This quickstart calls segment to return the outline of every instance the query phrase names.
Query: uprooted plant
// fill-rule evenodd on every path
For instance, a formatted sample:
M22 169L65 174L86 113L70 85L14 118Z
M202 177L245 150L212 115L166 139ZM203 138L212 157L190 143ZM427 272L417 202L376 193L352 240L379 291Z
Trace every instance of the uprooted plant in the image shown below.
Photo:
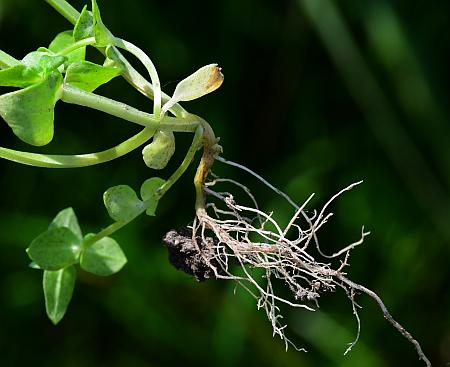
M154 216L159 201L192 163L198 149L204 149L194 180L196 193L195 214L190 226L166 233L164 240L169 250L169 259L175 267L195 276L198 281L210 278L230 280L247 290L256 300L258 308L264 309L275 333L288 345L293 344L286 336L279 309L280 304L312 310L321 293L341 288L348 294L358 326L357 338L346 350L351 349L358 339L360 326L355 297L358 292L366 293L377 302L386 319L414 345L419 356L426 364L430 365L419 344L389 313L378 295L372 291L348 279L345 272L351 250L362 243L367 234L362 227L360 240L331 255L326 255L319 245L317 233L333 214L326 211L334 199L357 184L352 184L334 196L318 211L306 210L312 195L299 207L286 195L249 169L221 157L222 149L210 125L203 119L187 112L179 103L196 99L217 89L223 83L223 76L217 64L207 65L180 82L171 97L162 92L157 72L150 58L140 49L128 41L115 37L103 24L96 0L92 0L92 10L88 11L86 5L80 13L64 0L45 0L74 25L74 29L58 34L48 47L40 47L19 61L0 49L0 86L20 88L0 96L0 114L18 138L31 145L43 146L53 139L54 109L58 101L92 108L143 126L141 132L110 149L92 154L70 155L49 155L24 152L0 147L0 157L23 164L51 168L69 168L90 166L112 160L144 145L142 152L144 162L149 168L160 169L165 167L175 151L175 132L194 133L194 138L181 164L168 179L153 177L146 180L140 188L140 198L130 186L121 185L110 188L104 193L104 203L113 223L97 233L83 235L74 212L71 208L63 209L52 221L48 230L35 238L27 250L32 267L43 270L43 283L47 314L53 323L58 323L65 314L74 289L77 267L100 276L112 275L122 268L127 260L119 244L109 236L142 214ZM211 168L215 161L233 165L251 173L291 203L296 210L287 226L280 225L271 214L262 211L248 188L238 182L212 175ZM99 86L118 76L124 77L132 87L153 101L153 113L147 113L92 92ZM253 204L247 207L237 203L232 194L215 188L224 182L230 183L247 193ZM150 82L138 73L121 53L121 49L135 55L149 72ZM103 66L87 61L85 51L87 46L94 47L106 57ZM283 282L291 292L291 298L282 298L274 288ZM331 259L341 258L339 266L332 266Z

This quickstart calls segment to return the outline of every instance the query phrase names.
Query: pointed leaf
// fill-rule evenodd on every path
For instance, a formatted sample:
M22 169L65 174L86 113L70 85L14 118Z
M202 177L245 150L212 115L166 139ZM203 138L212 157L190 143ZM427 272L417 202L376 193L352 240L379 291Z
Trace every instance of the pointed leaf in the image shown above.
M83 238L81 230L75 213L72 207L70 207L63 210L58 213L50 224L49 229L56 228L64 227L70 229L80 242L81 242Z
M105 237L91 245L84 250L81 256L80 263L81 268L88 272L102 276L109 276L121 270L126 263L127 259L118 243L113 239L109 237ZM87 239L93 235L91 234L86 236Z
M173 155L175 151L175 138L173 132L169 131L159 131L155 133L155 134L151 143L144 147L142 152L144 161L146 165L150 168L155 169L162 169L166 166Z
M112 44L113 42L111 33L109 31L103 23L101 17L99 8L97 4L96 0L92 0L92 8L93 24L94 34L97 46L101 47L105 47Z
M41 268L47 270L58 270L74 264L78 262L78 258L81 251L81 242L73 232L69 228L63 227L56 228L52 228L43 233L33 240L31 244L27 249L28 256Z
M190 101L202 97L202 96L212 92L222 85L224 77L217 64L211 64L203 67L198 70L185 79L178 83L173 95L167 103L163 106L162 113L164 113L168 110L175 104L181 101Z
M44 271L43 280L43 285L45 300L46 311L49 318L55 325L63 318L65 314L73 293L76 277L76 271L74 266L70 266L56 271Z
M49 44L49 50L55 53L57 53L61 51L74 44L75 40L73 36L73 31L65 31L58 34L53 41ZM85 59L86 47L82 47L75 50L67 54L66 53L67 61L70 63L83 60Z
M134 190L130 187L126 185L119 185L110 188L105 192L103 197L105 206L111 218L116 221L129 221L141 213L144 207L144 203L140 200L138 198Z
M66 71L65 82L86 91L91 92L101 85L106 83L120 74L122 70L120 68L103 66L86 61L80 61L71 64Z
M141 197L144 201L147 208L146 214L150 216L154 216L158 204L159 198L159 189L167 182L163 179L158 177L153 177L146 180L142 185L140 191Z
M87 10L87 6L85 5L75 25L73 33L73 37L75 41L79 41L94 36L94 30L93 26L94 24L93 17L91 12Z
M15 87L24 88L37 83L41 82L43 78L41 76L36 70L31 70L24 65L20 64L0 71L0 86L11 87Z
M62 84L62 76L58 73L54 73L40 83L21 90L5 94L0 97L0 115L8 124L12 129L15 135L25 142L32 145L39 146L45 145L52 140L54 131L54 108L56 103L60 96L60 88Z

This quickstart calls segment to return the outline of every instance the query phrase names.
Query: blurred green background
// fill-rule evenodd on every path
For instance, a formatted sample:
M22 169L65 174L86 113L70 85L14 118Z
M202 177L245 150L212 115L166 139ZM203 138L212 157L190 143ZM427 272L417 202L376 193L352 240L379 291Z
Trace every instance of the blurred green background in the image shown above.
M149 53L158 68L165 91L172 92L177 82L204 64L218 62L223 68L226 83L215 93L184 106L208 120L221 138L225 157L253 168L300 203L313 192L317 193L311 207L317 208L347 184L363 179L364 183L337 201L333 207L335 215L319 236L327 253L359 238L361 224L372 232L363 246L352 252L349 277L379 293L394 316L418 339L435 366L450 365L450 210L449 37L448 26L450 6L447 1L422 2L379 0L348 1L314 0L264 0L180 1L131 0L116 2L99 1L105 23L116 35L131 41ZM358 296L362 326L361 339L350 354L342 356L348 342L352 341L357 330L350 305L342 291L322 296L318 313L283 308L289 337L310 352L285 351L282 341L272 338L271 326L248 295L227 282L209 281L201 284L170 266L161 238L166 231L188 224L193 217L192 169L161 202L157 218L140 218L114 236L123 246L130 262L118 275L105 279L81 274L66 318L55 328L46 318L41 287L41 273L29 268L25 248L36 235L45 230L52 217L61 209L73 205L85 233L95 231L111 223L102 205L102 194L110 185L127 184L137 189L145 179L155 174L144 167L139 151L102 166L70 170L45 170L0 161L0 366L87 366L421 366L413 347L384 320L375 303L366 296ZM101 113L58 103L56 117L56 139L48 146L34 151L71 154L102 150L137 132L137 127ZM19 58L40 46L47 46L56 33L70 28L69 24L43 1L0 0L0 48ZM287 204L246 174L216 162L215 173L238 180L252 188L262 207L286 222L292 213ZM148 111L152 105L119 79L97 91ZM0 127L1 146L29 151L2 123ZM180 161L191 137L179 136L177 154L169 168L156 174L167 177ZM80 11L85 1L73 0L72 4Z

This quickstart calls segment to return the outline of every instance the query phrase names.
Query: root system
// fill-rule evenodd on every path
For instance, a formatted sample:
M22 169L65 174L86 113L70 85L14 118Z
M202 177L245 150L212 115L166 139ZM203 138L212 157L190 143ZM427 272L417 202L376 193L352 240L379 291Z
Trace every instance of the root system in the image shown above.
M358 293L365 293L376 301L386 319L410 342L414 345L419 356L427 366L432 366L418 343L390 314L379 296L374 292L348 279L345 270L349 263L349 255L352 250L363 243L364 239L369 233L362 228L359 240L330 255L325 254L319 244L317 233L327 222L333 214L327 210L334 199L360 183L352 184L335 195L318 211L305 211L313 195L297 208L287 226L281 226L273 217L272 213L266 213L259 209L257 204L247 187L233 181L216 178L207 184L205 192L216 199L197 210L196 217L191 227L167 233L164 240L169 250L170 261L176 268L193 275L199 281L211 278L235 281L255 298L258 309L263 309L272 326L273 334L278 336L284 341L286 348L290 345L299 350L286 335L280 308L281 304L312 311L316 308L321 294L339 289L344 290L350 301L357 323L356 339L349 345L345 353L350 351L359 338L360 322L355 296ZM214 191L215 185L224 181L234 183L245 191L253 201L252 207L237 204L230 193ZM284 284L290 291L291 297L281 297L275 288L280 284Z

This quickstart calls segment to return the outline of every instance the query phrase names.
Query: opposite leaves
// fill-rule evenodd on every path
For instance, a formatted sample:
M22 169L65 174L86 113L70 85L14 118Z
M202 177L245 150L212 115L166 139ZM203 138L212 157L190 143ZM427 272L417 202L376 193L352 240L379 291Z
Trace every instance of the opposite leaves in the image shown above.
M160 190L166 182L165 180L157 177L153 177L144 182L141 187L140 192L142 200L140 200L134 190L130 187L126 185L120 185L109 188L104 194L104 203L110 217L117 222L121 222L128 221L134 218L145 210L147 215L154 216L160 197Z
M116 241L109 237L104 237L94 242L94 234L89 234L83 237L77 218L72 208L68 208L59 212L52 221L48 230L37 237L26 250L32 260L31 267L44 270L43 279L44 294L47 314L51 321L56 324L63 318L72 297L76 276L76 270L75 265L79 263L81 268L86 271L101 276L107 276L119 272L127 261L122 249Z

